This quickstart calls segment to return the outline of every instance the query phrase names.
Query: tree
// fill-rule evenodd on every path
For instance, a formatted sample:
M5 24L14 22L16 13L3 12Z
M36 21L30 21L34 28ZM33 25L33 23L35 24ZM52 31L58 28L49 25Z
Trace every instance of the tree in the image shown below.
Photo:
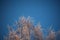
M27 17L26 19L24 16L20 17L18 21L16 21L15 26L16 27L18 27L14 30L13 26L8 25L8 28L9 32L7 36L6 36L4 40L32 40L31 37L33 33L34 40L45 40L43 37L42 29L43 30L41 27L40 23L37 24L37 26L34 25L29 15L28 19ZM56 35L54 31L52 29L51 31L51 27L48 32L48 36L47 36L46 40L55 40L55 35Z

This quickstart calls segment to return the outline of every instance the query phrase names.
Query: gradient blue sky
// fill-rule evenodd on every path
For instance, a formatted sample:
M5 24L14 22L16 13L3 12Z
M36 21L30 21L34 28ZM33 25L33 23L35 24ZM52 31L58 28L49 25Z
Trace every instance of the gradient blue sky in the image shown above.
M35 20L34 24L40 22L42 26L42 27L47 28L52 24L55 30L58 31L60 28L60 1L58 0L41 0L43 1L39 0L32 0L34 1L30 0L29 1L27 0L26 0L22 1L24 0L17 1L13 0L15 1L6 1L2 0L1 2L0 0L1 4L1 8L0 19L0 38L1 40L3 36L6 35L7 31L6 32L7 28L7 24L12 24L17 20L18 20L19 17L22 16L28 17L29 16L33 17L34 21Z

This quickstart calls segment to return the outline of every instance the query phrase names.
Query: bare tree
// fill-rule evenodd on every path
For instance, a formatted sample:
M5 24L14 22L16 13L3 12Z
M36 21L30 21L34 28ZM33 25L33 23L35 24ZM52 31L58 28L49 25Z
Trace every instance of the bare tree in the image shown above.
M40 23L37 24L37 26L34 25L29 15L28 19L27 17L26 19L24 16L20 17L18 21L16 21L15 25L14 23L15 27L18 27L14 30L13 26L8 25L8 28L9 32L7 36L6 36L4 40L31 40L31 34L33 34L34 38L34 40L45 40L43 37L42 29ZM49 31L48 30L48 35L46 39L47 40L55 40L55 32L50 29L52 28L48 29ZM59 33L60 33L60 32L59 31Z
M39 23L34 29L34 34L35 40L43 40L42 30L41 29L41 25Z
M48 30L48 35L46 39L47 40L56 40L56 34L54 30L52 30L52 26L50 26L50 28Z

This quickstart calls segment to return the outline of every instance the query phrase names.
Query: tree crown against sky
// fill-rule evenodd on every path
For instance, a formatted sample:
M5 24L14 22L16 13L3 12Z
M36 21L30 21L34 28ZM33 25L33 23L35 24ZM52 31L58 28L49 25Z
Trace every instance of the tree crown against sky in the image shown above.
M8 25L8 29L9 31L8 36L6 36L4 40L52 40L56 40L56 35L55 31L51 30L51 28L48 30L44 30L46 31L47 31L48 35L45 37L44 38L43 31L44 29L41 27L40 23L39 23L35 26L32 21L29 15L28 19L27 17L26 19L23 15L22 18L21 16L17 22L15 22L15 27L16 27L15 31L13 27L12 29L12 27ZM34 39L32 39L32 38L33 38Z

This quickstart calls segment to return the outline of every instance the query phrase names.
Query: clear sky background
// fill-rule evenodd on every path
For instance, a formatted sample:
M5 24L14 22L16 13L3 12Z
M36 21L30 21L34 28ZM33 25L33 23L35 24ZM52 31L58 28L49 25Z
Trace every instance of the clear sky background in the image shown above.
M4 35L6 35L7 31L6 32L7 28L7 24L12 24L17 20L18 20L19 17L22 16L28 17L29 16L33 17L34 22L35 20L34 24L38 24L36 23L40 22L42 27L47 28L49 28L50 25L54 25L53 26L56 32L57 31L60 29L60 1L58 0L41 0L43 1L39 0L26 0L14 1L16 0L12 1L6 1L2 0L1 2L0 0L1 5L0 10L1 8L0 19L0 39L2 40Z

